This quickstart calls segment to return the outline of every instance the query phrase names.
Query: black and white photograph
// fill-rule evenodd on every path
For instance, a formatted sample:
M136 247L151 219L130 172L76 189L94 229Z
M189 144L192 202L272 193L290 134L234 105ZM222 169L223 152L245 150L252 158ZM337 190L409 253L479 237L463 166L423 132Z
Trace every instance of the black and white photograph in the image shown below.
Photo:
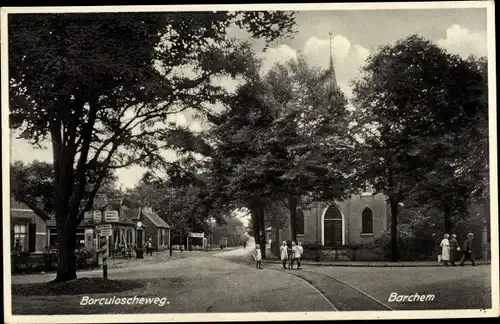
M6 323L105 323L152 322L444 318L499 317L497 151L494 1L443 2L124 6L80 7L1 7L2 162L4 306Z

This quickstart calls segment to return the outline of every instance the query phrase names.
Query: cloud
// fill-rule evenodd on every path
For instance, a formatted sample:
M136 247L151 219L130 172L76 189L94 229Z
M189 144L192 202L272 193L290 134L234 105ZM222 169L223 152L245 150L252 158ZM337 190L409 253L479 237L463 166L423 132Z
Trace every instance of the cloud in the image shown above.
M10 155L11 162L17 161L21 161L26 164L38 160L38 161L52 163L53 159L51 145L51 141L46 141L41 144L43 148L38 148L30 143L24 139L16 138L17 133L12 131L10 139L11 141L10 145L11 149L11 157Z
M370 53L367 49L360 45L351 43L347 38L341 35L335 35L332 39L332 55L337 78L337 82L342 91L350 98L352 95L352 90L348 83L351 79L359 77L359 71ZM329 65L330 49L330 39L322 39L315 37L309 37L300 50L295 50L286 45L281 45L270 49L266 52L258 55L264 60L262 71L267 72L272 65L276 63L282 63L292 59L296 59L299 53L303 55L308 64L322 69L328 69Z
M258 58L262 59L262 63L261 72L266 73L274 65L278 63L284 63L292 59L297 59L297 51L293 49L287 45L281 44L276 47L267 49L267 51L257 54Z
M239 77L237 78L233 78L229 76L220 76L222 77L213 78L211 82L213 86L219 86L223 88L230 93L235 93L235 90L236 92L238 86L242 84L244 82L243 78Z
M310 37L305 43L303 49L303 54L314 62L318 62L318 66L328 67L329 47L330 43L329 39L319 39L315 37ZM345 37L340 35L336 35L332 40L332 54L334 61L341 62L345 60L349 56L349 52L351 47L349 40ZM324 59L326 55L326 61Z
M452 53L467 57L470 55L483 56L487 56L487 36L485 32L473 32L466 28L463 28L456 24L446 30L446 38L439 39L437 43L442 47Z
M178 125L179 126L187 126L187 119L183 112L175 114L169 116L169 121L174 123Z

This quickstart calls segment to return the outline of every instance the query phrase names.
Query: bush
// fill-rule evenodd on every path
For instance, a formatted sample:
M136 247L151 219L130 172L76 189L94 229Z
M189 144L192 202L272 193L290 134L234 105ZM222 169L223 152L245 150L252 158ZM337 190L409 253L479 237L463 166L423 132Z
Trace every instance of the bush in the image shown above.
M409 225L403 224L398 225L398 243L399 261L415 261L432 260L435 256L436 246L435 239L436 235L433 234L430 228L421 228L417 230L411 228ZM386 229L379 237L375 239L374 244L375 251L383 255L384 259L389 260L391 257L391 238L390 231Z

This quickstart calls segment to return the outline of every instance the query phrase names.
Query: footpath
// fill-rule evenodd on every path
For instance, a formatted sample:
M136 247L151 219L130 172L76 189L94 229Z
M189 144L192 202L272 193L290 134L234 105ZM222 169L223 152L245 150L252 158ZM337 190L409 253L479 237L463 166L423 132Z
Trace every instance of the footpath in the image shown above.
M432 261L400 261L396 262L386 261L348 261L340 260L336 261L330 260L322 260L318 261L310 260L301 260L301 263L305 265L320 266L358 267L432 267L445 266L442 262ZM282 261L270 251L269 247L266 251L266 259L261 261L264 263L273 264L282 264ZM476 265L491 265L491 260L476 260ZM464 266L471 266L470 261L467 261ZM460 266L459 261L455 262L456 266Z
M353 267L431 267L446 266L442 263L430 261L401 261L397 262L379 261L318 261L318 262L311 260L302 260L301 263L305 265L320 266L330 266ZM262 263L270 263L281 264L282 261L275 259L265 259ZM489 265L492 263L489 261L483 261L477 260L475 265ZM464 266L471 266L470 262L466 262ZM460 266L458 261L455 266Z

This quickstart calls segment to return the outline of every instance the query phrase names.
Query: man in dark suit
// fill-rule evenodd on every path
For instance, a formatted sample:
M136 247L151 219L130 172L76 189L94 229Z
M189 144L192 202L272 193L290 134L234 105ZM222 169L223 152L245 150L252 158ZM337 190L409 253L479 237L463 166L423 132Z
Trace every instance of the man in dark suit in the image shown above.
M466 259L470 260L472 264L472 266L475 266L475 260L472 251L472 244L474 236L473 233L469 233L464 243L463 255L460 261L460 266L464 266L464 263Z
M450 243L450 260L452 265L455 266L455 262L457 259L458 254L459 246L458 242L456 238L456 234L452 234L451 236Z

